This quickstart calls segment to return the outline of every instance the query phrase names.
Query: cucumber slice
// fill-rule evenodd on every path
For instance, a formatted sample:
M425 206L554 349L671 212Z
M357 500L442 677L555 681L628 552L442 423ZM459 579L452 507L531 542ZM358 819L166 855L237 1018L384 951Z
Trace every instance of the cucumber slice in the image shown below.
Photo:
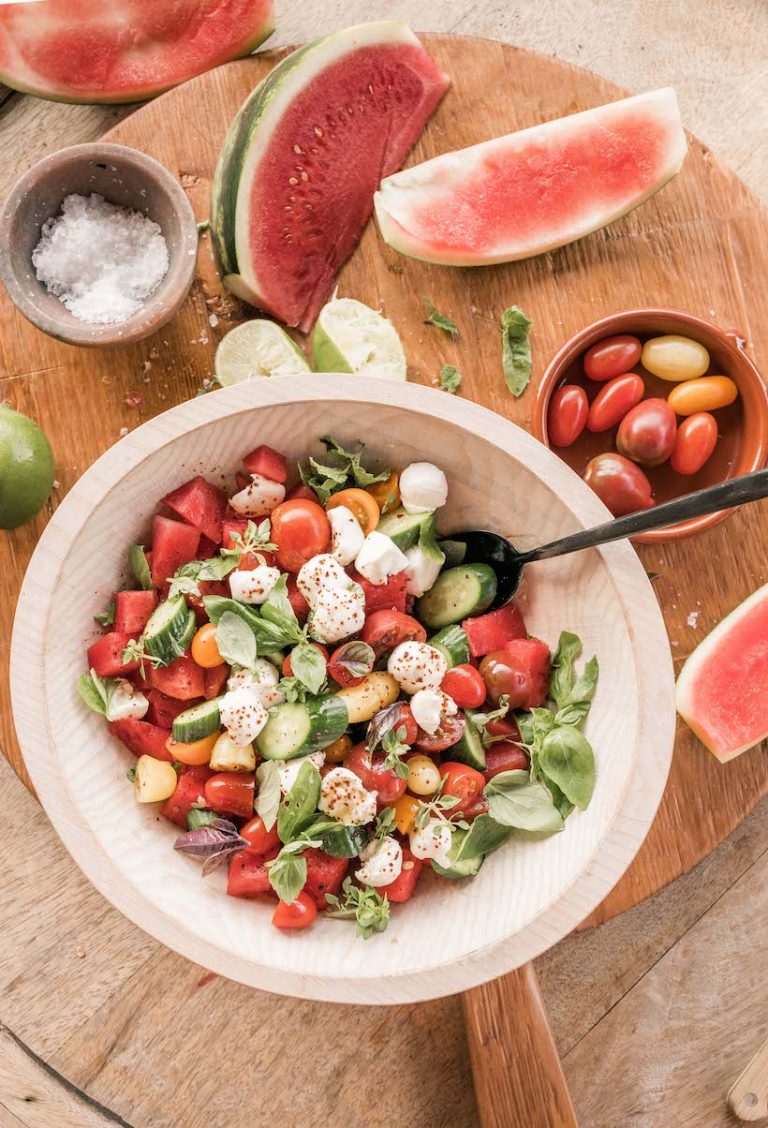
M286 761L321 750L344 734L348 726L348 712L343 700L334 694L322 697L309 698L304 702L283 703L273 711L267 724L256 739L257 749L265 759Z
M496 596L497 580L494 570L487 564L476 563L449 568L441 573L430 590L417 601L415 614L428 627L441 628L482 612L488 608Z
M151 615L145 627L142 637L143 644L147 652L167 665L182 655L190 644L196 630L196 619L193 611L189 609L183 596L179 596L173 599L162 602Z
M151 573L144 546L140 545L133 545L129 548L128 555L130 569L136 580L143 589L148 590L152 588L152 582Z
M221 696L201 702L184 711L175 718L172 723L172 735L174 740L183 743L190 743L204 738L219 730L221 726L219 708Z
M448 538L437 542L445 557L445 567L451 567L463 564L466 556L467 548L466 543L462 541L458 541Z
M454 624L439 631L429 640L429 644L439 650L446 658L449 668L470 661L470 650L467 635L461 626Z
M450 758L459 762L464 763L479 771L484 771L486 767L486 757L480 734L472 719L471 711L466 711L464 732L460 740L450 748Z
M475 876L483 864L484 855L480 854L469 857L459 857L464 842L470 832L456 829L453 833L453 842L449 855L450 867L442 867L433 860L431 864L434 871L441 876L450 879L457 879Z
M427 526L434 516L433 511L411 514L401 508L381 518L376 531L387 535L404 552L418 543L423 529Z
M325 832L321 837L322 844L321 849L326 853L334 857L351 858L358 857L368 840L368 834L364 826L346 826L339 824L339 826Z

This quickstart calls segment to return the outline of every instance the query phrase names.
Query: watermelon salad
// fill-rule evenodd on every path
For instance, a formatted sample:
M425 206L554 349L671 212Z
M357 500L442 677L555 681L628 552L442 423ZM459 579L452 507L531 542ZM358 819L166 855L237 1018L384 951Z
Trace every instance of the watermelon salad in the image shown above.
M448 502L448 482L440 467L421 461L396 470L365 467L361 454L325 437L326 452L292 474L283 455L263 444L247 455L230 494L198 475L160 499L149 545L126 546L133 579L96 618L105 631L87 650L87 670L78 687L86 704L105 719L110 734L136 758L128 772L138 802L158 809L178 829L174 848L202 861L203 874L226 865L228 896L276 900L272 922L281 929L304 929L322 914L354 920L363 938L386 928L392 904L410 900L429 868L437 879L457 880L476 875L487 856L518 831L558 833L574 808L587 808L594 788L594 756L583 729L599 672L594 657L578 673L579 637L564 631L553 656L546 642L529 636L520 608L513 601L496 608L497 576L488 564L461 562L461 543L438 537L435 513Z

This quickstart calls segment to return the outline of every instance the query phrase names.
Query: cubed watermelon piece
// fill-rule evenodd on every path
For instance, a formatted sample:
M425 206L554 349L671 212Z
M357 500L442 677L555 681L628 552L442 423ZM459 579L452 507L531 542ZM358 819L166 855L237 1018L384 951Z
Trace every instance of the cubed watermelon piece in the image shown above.
M170 730L174 720L179 714L197 703L173 698L156 689L150 689L145 692L150 705L146 715L146 720L155 725Z
M302 853L307 863L307 878L304 886L304 890L321 910L327 908L326 894L338 895L349 867L349 859L331 856L318 848L311 848Z
M189 657L185 655L175 660L168 666L155 669L147 669L146 680L150 687L159 690L167 696L187 702L203 697L205 686L203 669Z
M318 502L317 494L308 486L303 483L300 483L287 492L284 501L297 499L310 500L316 503Z
M229 587L224 581L214 580L212 581L199 581L198 585L200 592L200 596L190 593L185 596L187 604L194 612L199 625L207 622L208 618L203 601L204 597L214 595L225 597L229 597Z
M118 591L115 596L115 614L114 629L117 633L127 635L139 635L143 630L150 616L158 604L157 594L154 590Z
M165 580L173 576L179 567L196 559L201 535L199 530L185 523L157 515L153 521L152 554L152 579L154 587L161 587Z
M130 640L139 637L135 634L128 635L113 631L103 636L90 646L87 651L88 667L101 677L108 677L125 676L139 669L139 664L137 660L123 663L122 652Z
M287 463L284 456L267 445L260 445L243 459L244 470L249 474L258 474L270 480L283 484L287 478Z
M274 859L280 851L277 847L266 854L260 854L251 849L245 849L232 857L230 862L227 886L227 894L236 897L251 898L272 892L266 862Z
M197 476L164 497L160 503L171 509L215 544L221 544L222 524L223 516L228 504L228 499L224 492L201 476Z
M188 830L187 817L194 804L205 805L204 792L205 783L213 773L205 764L200 766L184 766L179 773L176 789L162 809L162 815L183 829Z
M467 635L471 656L476 657L483 656L493 651L503 649L509 641L526 637L527 631L521 612L516 603L509 602L497 610L484 615L464 620L461 625Z
M378 889L379 894L387 897L390 902L401 903L410 899L414 892L419 877L423 867L423 862L414 856L408 848L403 847L403 865L400 875L391 883Z
M406 590L408 579L405 571L390 576L384 584L374 585L354 569L350 568L349 573L352 580L360 585L363 590L365 598L365 609L367 614L380 610L394 610L405 613L407 595Z
M509 641L503 648L512 663L518 664L521 670L525 672L532 681L532 686L529 696L520 706L526 709L537 708L543 705L547 699L550 669L550 653L548 645L540 639L532 638L520 638Z
M205 697L209 700L222 694L225 690L227 680L229 675L230 669L226 663L218 666L206 669L204 671Z
M166 748L166 742L171 734L170 730L161 728L154 724L134 718L127 718L109 723L109 729L135 756L148 755L156 759L171 762L173 758Z
M219 545L208 539L205 535L201 535L200 542L198 547L196 559L201 560L207 560L217 555L219 550Z

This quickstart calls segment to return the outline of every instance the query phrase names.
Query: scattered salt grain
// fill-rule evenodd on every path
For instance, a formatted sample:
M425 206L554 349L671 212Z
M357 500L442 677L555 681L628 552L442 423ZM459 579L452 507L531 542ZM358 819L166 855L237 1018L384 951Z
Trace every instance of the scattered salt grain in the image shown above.
M696 628L698 623L699 613L698 611L691 611L687 618L687 625L692 628Z
M168 248L159 226L140 212L113 205L97 194L86 196L71 194L63 200L61 215L48 220L43 226L40 240L31 256L38 278L79 320L92 324L119 324L138 313L166 275L169 265Z
M120 437L124 437L129 433L129 429L128 428L124 426L125 427L121 427L119 433Z
M209 314L209 323L212 328L215 328L218 324L218 316L214 313Z

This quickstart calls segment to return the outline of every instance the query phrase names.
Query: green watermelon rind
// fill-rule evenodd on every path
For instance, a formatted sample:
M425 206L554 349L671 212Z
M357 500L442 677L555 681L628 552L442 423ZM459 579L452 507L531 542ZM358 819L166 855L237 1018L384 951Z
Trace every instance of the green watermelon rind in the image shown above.
M270 138L280 121L282 111L314 79L326 69L363 47L399 43L420 47L420 42L407 24L401 21L389 20L350 27L313 41L284 58L252 92L236 116L226 136L213 179L210 226L215 256L227 287L238 297L259 308L269 308L269 303L262 293L256 272L250 259L247 226L251 185L258 169L259 158L266 152Z
M462 267L498 264L521 260L556 250L578 240L627 215L654 196L680 171L687 149L687 145L674 89L664 88L568 116L440 156L386 178L374 198L374 209L378 226L383 239L389 246L408 257L435 264ZM435 172L444 183L452 163L460 177L497 144L511 137L536 141L539 134L557 129L576 132L587 118L617 110L622 107L635 107L644 104L651 110L667 111L670 143L666 164L659 169L659 176L649 190L618 208L603 212L591 223L516 250L502 248L496 253L462 253L430 246L427 240L409 231L402 213L393 198L404 187L407 194L409 183L414 196L418 193L418 181Z
M734 636L735 631L757 606L768 602L768 583L760 588L729 613L699 644L686 661L677 679L676 692L676 706L678 713L698 738L721 763L730 761L768 737L768 705L766 709L765 727L755 728L745 739L744 743L735 748L718 741L718 734L706 727L705 719L699 715L694 698L698 677L707 667L709 662L722 646Z

